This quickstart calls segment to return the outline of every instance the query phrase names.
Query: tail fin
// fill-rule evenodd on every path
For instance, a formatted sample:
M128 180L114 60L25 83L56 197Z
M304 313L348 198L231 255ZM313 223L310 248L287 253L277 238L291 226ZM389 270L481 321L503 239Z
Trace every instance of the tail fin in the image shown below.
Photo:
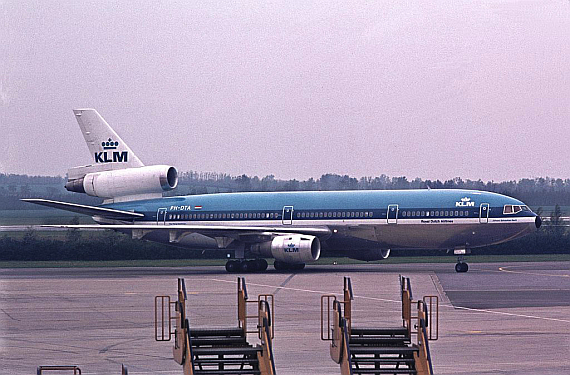
M95 109L75 109L73 111L78 122L94 162L94 166L100 166L100 170L132 168L145 166L141 161Z

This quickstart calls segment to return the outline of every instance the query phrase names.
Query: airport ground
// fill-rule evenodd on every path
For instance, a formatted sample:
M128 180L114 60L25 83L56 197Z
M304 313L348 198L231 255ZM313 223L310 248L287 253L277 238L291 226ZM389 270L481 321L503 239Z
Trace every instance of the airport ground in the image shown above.
M330 359L328 342L320 341L320 294L342 294L343 276L351 277L354 291L353 320L355 324L390 326L400 324L399 273L411 278L414 299L424 295L438 295L440 299L439 340L430 342L435 374L569 374L570 367L570 261L555 262L471 263L469 273L457 274L450 263L374 264L353 264L309 266L303 272L289 273L272 271L262 274L245 275L250 296L268 292L275 295L275 327L274 352L278 374L340 374L339 367ZM78 364L85 374L120 374L120 363L127 364L130 374L181 374L183 369L172 360L172 343L154 342L154 296L162 294L176 295L176 277L184 277L187 285L189 317L193 326L236 325L236 275L228 275L222 266L174 267L0 269L0 374L31 374L38 365Z

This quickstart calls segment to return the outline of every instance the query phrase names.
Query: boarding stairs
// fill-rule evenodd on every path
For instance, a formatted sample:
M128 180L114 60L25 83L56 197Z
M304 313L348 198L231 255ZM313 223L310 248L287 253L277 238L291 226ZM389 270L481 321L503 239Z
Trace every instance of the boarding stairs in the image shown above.
M272 340L274 333L272 314L274 304L273 295L261 293L255 301L248 300L245 278L238 278L237 288L238 306L238 326L223 328L201 328L191 327L186 308L187 293L184 279L178 278L178 296L176 301L171 301L169 296L155 296L155 341L169 341L174 337L174 345L173 352L175 361L183 366L184 375L204 375L208 374L217 375L275 375L275 367L272 348ZM248 315L247 305L256 304L256 314ZM248 341L248 335L255 335L260 343L253 344ZM255 325L248 330L248 325L255 318Z
M427 341L437 339L438 300L436 296L427 296L419 301L413 301L411 288L409 279L400 277L400 283L402 303L402 326L392 327L364 327L353 325L352 308L354 297L350 278L344 277L343 301L338 300L335 295L322 295L321 300L321 339L331 341L330 352L332 359L340 365L342 375L370 374L408 374L429 375L433 374L429 349ZM417 307L417 315L412 316L412 306ZM412 342L412 335L416 335L416 343ZM429 322L434 330L427 330ZM428 316L428 312L434 313Z

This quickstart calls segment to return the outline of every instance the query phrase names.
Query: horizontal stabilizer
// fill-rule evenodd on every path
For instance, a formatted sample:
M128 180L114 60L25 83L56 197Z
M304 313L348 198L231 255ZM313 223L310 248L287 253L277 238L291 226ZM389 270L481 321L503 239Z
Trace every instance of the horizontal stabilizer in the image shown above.
M72 203L41 199L20 199L23 201L40 205L64 210L86 215L95 216L95 215L111 219L124 220L131 220L144 217L144 214L107 208L84 205Z

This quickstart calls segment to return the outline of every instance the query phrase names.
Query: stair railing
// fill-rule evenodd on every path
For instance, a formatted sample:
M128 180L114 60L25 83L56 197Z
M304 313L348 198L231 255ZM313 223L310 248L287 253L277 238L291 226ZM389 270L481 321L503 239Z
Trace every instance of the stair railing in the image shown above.
M274 308L274 294L259 294L257 300L253 301L248 300L247 288L245 278L241 277L238 277L237 281L238 317L238 324L239 328L243 329L245 336L249 333L256 333L261 339L261 334L259 328L260 317L259 308L256 314L250 315L247 314L247 304L255 303L258 308L260 302L264 301L271 305L271 310L274 316L275 309ZM256 330L248 330L247 326L248 324L248 319L256 319ZM274 322L270 321L271 333L271 338L274 338Z
M261 341L262 351L258 356L259 365L261 374L268 375L276 375L275 365L272 347L272 327L271 309L268 301L264 300L258 301L259 317L260 317L259 332Z
M344 314L343 318L347 320L347 327L348 333L350 336L352 318L351 309L354 298L350 277L344 277L343 297L343 301L338 301L336 295L330 294L321 295L321 340L325 341L329 341L333 340L332 331L333 333L334 326L331 321L333 316L334 304L337 302L344 305Z
M429 348L429 341L426 324L427 320L427 308L424 301L417 301L417 308L418 312L417 321L417 343L418 353L414 352L414 356L417 373L419 375L433 375L433 369L431 360L431 356Z
M343 293L344 301L343 299L344 309L344 317L347 321L347 326L348 334L350 337L352 317L351 311L352 311L351 307L354 297L350 277L344 277L344 284Z
M406 327L408 331L408 337L410 337L414 334L418 333L420 326L415 324L415 320L418 319L418 315L414 316L412 313L412 305L416 303L422 302L425 310L426 328L427 328L428 340L433 341L438 340L439 328L439 297L434 295L424 296L422 300L418 301L414 301L412 298L411 283L409 278L406 278L400 275L400 276L402 311L402 319L404 327Z

